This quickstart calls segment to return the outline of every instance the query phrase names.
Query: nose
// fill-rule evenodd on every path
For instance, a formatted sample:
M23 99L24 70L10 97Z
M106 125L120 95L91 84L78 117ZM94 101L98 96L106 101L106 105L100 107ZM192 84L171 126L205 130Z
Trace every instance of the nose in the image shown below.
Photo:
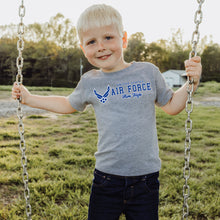
M105 49L104 43L101 41L99 42L98 43L98 52L104 51Z

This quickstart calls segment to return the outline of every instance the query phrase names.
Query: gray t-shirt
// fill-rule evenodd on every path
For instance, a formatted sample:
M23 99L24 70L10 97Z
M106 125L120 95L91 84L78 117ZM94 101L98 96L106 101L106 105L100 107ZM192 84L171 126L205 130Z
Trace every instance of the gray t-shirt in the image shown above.
M155 104L159 106L164 106L171 99L173 92L166 84L158 68L151 63L143 62L133 62L130 66L117 72L105 73L99 70L92 70L84 74L73 93L69 97L69 101L73 108L79 111L83 111L87 104L91 104L95 110L98 133L98 148L95 154L96 160L96 168L101 171L111 174L126 176L137 176L159 171L161 167L157 137L155 110Z

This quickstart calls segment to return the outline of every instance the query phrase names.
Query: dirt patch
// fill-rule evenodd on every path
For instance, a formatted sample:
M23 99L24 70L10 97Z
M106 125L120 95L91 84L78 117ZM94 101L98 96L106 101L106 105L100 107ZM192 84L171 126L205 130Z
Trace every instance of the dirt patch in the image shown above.
M22 192L21 191L9 189L9 186L1 185L0 186L0 196L1 194L0 203L1 205L5 206L9 204L11 204L20 197L21 197Z
M220 97L206 97L205 96L204 101L211 101L220 102Z
M220 107L220 97L218 96L213 96L209 97L204 97L197 99L198 98L194 98L195 101L193 102L197 105L207 106Z
M11 99L2 99L4 100L0 100L0 117L9 117L17 114L17 102ZM40 114L48 112L43 110L33 108L23 105L22 106L22 110L24 115L36 114Z
M17 102L12 99L0 99L0 118L3 117L9 117L17 114ZM196 99L195 97L194 102L195 105L210 106L220 107L220 97L202 97L204 98ZM33 114L51 114L47 111L29 107L24 105L22 105L22 110L24 115L27 116Z

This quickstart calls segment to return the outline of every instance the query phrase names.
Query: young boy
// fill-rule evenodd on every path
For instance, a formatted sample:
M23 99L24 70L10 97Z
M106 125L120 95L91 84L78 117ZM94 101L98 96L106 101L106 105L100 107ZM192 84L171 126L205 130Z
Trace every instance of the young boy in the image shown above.
M98 141L98 148L95 154L96 160L92 189L90 199L88 220L118 220L121 213L125 213L127 220L158 220L159 186L158 176L161 166L157 138L155 111L155 104L160 107L167 113L173 115L177 114L184 109L187 98L186 84L175 92L167 87L161 74L155 65L145 62L138 62L126 63L123 58L123 50L127 45L127 35L124 31L120 14L110 6L102 4L91 6L83 12L78 21L77 28L82 50L90 63L100 70L92 70L84 74L73 93L67 97L56 96L47 97L32 95L23 85L19 86L15 83L12 90L12 96L15 100L21 96L22 104L55 112L66 114L84 110L87 104L91 104L95 111L99 136ZM186 72L194 81L194 91L198 86L201 74L201 65L199 57L195 57L185 62Z

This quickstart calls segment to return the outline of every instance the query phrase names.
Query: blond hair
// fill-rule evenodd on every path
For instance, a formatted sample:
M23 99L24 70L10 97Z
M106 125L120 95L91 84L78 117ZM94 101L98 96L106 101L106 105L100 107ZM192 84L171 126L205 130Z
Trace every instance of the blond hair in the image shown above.
M83 32L95 27L101 27L110 25L114 24L116 28L121 36L123 36L123 29L122 18L120 14L117 10L110 6L105 4L95 4L86 9L80 16L77 23L77 30L80 41L81 43L82 41L82 36Z

